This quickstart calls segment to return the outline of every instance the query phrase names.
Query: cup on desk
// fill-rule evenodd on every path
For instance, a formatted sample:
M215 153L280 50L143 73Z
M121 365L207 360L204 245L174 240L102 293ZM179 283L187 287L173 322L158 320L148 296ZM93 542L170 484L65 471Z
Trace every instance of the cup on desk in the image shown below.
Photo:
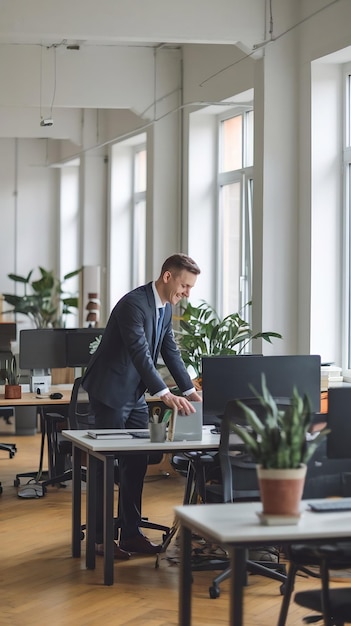
M155 423L150 421L149 425L150 439L151 442L164 442L166 439L166 435L167 423L165 422L159 422Z

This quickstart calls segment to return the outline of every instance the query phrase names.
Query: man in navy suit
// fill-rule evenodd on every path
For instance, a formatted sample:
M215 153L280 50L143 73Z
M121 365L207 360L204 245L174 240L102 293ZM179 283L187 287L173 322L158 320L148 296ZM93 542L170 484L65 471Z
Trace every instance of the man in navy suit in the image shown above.
M174 339L172 324L172 305L176 305L182 299L188 297L200 271L196 263L187 255L179 253L171 256L163 263L159 278L126 294L115 306L110 315L101 343L90 361L82 383L89 396L91 406L95 415L97 428L147 428L149 419L148 407L144 395L146 390L152 395L160 396L167 406L187 415L195 411L190 401L200 401L201 397L196 391L183 362ZM142 533L140 528L142 489L147 466L147 454L120 456L119 461L119 508L121 520L120 544L114 546L115 559L127 559L132 552L154 554L160 551L161 546L152 543ZM183 395L179 396L172 394L156 368L157 359L160 351L165 364ZM97 489L97 554L103 554L102 535L102 476L99 477ZM157 327L160 315L162 320L160 331Z

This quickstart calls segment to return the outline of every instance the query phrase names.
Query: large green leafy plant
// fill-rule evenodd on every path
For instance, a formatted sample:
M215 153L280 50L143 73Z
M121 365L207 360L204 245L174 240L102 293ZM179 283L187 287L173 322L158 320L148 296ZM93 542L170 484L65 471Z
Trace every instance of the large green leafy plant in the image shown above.
M329 430L324 428L312 441L307 441L307 434L312 424L312 415L309 400L306 393L302 398L295 387L289 404L283 408L279 407L277 403L268 391L264 374L262 374L262 396L250 385L258 402L259 409L254 409L244 402L237 400L238 406L242 409L248 425L248 429L232 422L231 429L243 440L246 449L257 463L265 469L290 469L297 468L309 460L324 437L328 434Z
M176 332L176 338L184 362L187 367L191 366L194 370L197 377L201 377L202 355L235 355L244 352L246 347L253 339L260 338L271 343L272 338L281 338L281 334L274 332L253 332L248 322L237 313L231 314L221 319L214 308L203 300L196 308L189 303L183 308L180 320L180 330Z
M36 280L32 280L33 269L25 276L13 274L8 274L8 277L16 283L23 285L23 295L3 294L4 300L13 307L11 311L13 313L27 315L34 324L36 328L59 327L64 326L64 320L66 315L72 312L72 309L78 308L78 296L65 292L63 288L63 283L70 278L79 274L81 270L79 269L65 275L62 281L54 275L53 271L48 271L39 266L40 277Z

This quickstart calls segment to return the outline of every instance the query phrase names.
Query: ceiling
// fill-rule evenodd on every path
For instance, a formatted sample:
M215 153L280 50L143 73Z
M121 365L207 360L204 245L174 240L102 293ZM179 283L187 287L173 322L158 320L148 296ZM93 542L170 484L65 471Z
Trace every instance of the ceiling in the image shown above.
M118 0L35 0L0 0L0 137L37 137L65 139L81 144L82 111L108 111L125 110L137 115L149 108L154 99L154 54L172 54L182 44L208 44L233 46L233 56L238 49L252 53L254 44L265 39L265 0L202 0ZM149 85L140 88L140 74ZM54 119L55 124L39 124Z
M251 49L254 44L264 39L265 15L265 0L219 0L215 3L211 0L171 0L98 0L59 0L4 0L0 0L0 44L48 44L59 43L65 40L68 44L106 46L126 44L141 45L159 45L163 43L209 43L226 44L241 43Z

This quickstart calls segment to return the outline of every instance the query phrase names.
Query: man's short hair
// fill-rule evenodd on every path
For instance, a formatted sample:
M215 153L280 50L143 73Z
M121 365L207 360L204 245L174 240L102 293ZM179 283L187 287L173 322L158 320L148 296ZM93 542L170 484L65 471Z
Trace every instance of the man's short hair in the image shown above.
M164 262L161 269L161 276L167 271L179 273L184 270L196 275L200 274L200 269L196 263L192 258L187 255L183 253L176 253L167 258Z

